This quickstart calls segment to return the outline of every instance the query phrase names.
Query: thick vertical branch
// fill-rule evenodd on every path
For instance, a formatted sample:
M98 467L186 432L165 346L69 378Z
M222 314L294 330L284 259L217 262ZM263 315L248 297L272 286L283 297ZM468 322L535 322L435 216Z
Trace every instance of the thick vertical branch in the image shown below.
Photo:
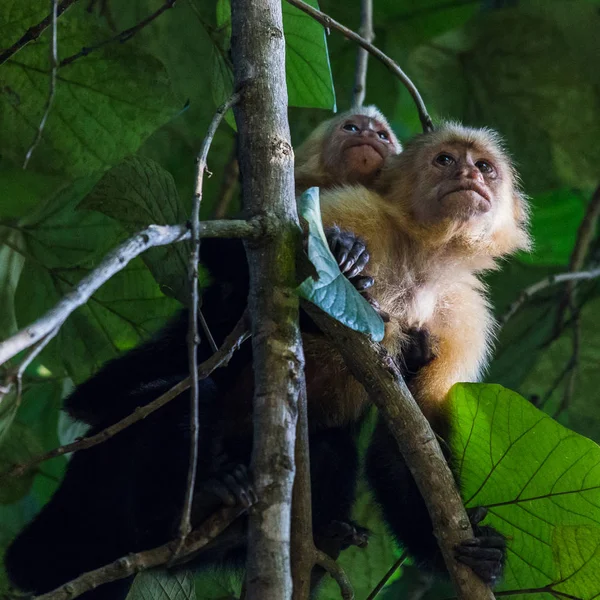
M253 451L251 465L258 502L250 517L247 568L247 600L286 600L291 598L292 588L290 569L290 524L292 489L295 469L294 450L298 398L301 386L304 361L298 324L298 298L295 292L295 250L300 233L294 195L293 158L287 115L287 93L285 81L285 46L283 33L281 1L277 0L232 0L232 54L236 89L242 90L242 99L234 109L239 137L239 157L245 212L263 216L274 223L272 235L256 244L246 244L250 278L249 309L252 323L253 355L255 378Z

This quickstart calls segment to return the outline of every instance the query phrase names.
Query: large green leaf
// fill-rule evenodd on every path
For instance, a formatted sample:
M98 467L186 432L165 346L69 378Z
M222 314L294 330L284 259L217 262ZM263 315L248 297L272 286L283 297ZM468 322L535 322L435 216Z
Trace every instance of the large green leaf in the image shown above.
M100 212L118 221L131 235L151 224L177 224L187 221L187 214L181 202L172 176L155 161L141 157L131 157L107 172L79 207ZM165 294L176 298L183 302L187 301L189 243L185 242L151 249L142 255L143 260L154 276Z
M75 209L94 182L85 180L66 189L60 194L50 198L40 210L19 222L16 226L20 236L14 246L26 259L15 295L15 308L18 324L22 327L38 318L57 303L85 275L93 268L108 249L115 246L125 235L120 225L106 216L94 211ZM116 356L119 352L132 347L162 323L175 309L178 303L164 296L140 258L136 258L100 288L86 305L77 310L65 323L57 336L41 354L43 361L56 376L66 371L77 383L86 378L105 361Z
M381 318L341 272L337 263L328 247L321 221L319 197L319 188L313 187L303 193L299 200L299 209L301 216L308 222L308 255L318 273L318 279L308 278L298 288L301 296L308 300L339 321L352 329L370 334L375 341L383 340L384 333L384 324Z
M586 74L588 61L596 62L597 55L565 44L565 36L552 9L556 2L545 2L543 11L533 13L518 9L514 9L483 13L469 22L463 29L447 33L415 51L410 62L410 69L425 96L438 114L459 119L473 125L485 125L497 128L506 138L518 161L527 191L542 191L567 185L579 187L597 185L595 142L600 135L600 95ZM593 34L597 44L596 32L600 26L600 16L590 14L595 25L584 30L572 29L571 35L585 37ZM575 11L578 2L568 3Z
M160 61L140 49L133 39L124 44L112 43L60 69L57 74L56 91L42 139L29 165L35 170L80 176L104 169L136 150L151 133L174 116L181 109L181 103L175 100L166 71ZM37 131L49 92L49 48L51 27L37 41L26 46L2 67L2 89L11 91L0 95L0 130L2 134L1 153L20 166ZM110 30L99 26L97 17L86 10L82 3L73 7L60 18L58 31L60 56L64 58L111 36ZM35 0L7 0L0 5L0 37L8 46L39 20L41 13L47 13L48 7Z
M196 600L195 588L193 575L188 571L180 571L175 573L171 573L161 569L152 570L143 572L137 575L127 597L127 600Z
M504 597L545 599L560 597L590 600L600 595L600 447L593 442L565 428L517 394L498 385L458 384L450 392L452 432L450 441L466 507L485 506L490 510L485 522L494 526L508 538L508 557L504 578L498 589Z
M308 15L284 1L282 4L284 31L286 43L286 77L288 92L288 102L290 106L323 108L336 110L336 102L324 28ZM213 62L214 67L213 80L217 86L217 104L222 102L231 94L233 78L227 73L231 68L226 57L231 33L229 1L221 0L217 5L217 26L221 36L218 43L220 46ZM318 2L315 0L308 0L308 4L318 9Z

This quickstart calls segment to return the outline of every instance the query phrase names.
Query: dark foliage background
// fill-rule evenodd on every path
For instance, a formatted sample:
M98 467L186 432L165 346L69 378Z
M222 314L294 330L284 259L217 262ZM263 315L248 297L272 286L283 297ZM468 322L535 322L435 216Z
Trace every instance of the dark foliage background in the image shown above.
M189 209L194 179L194 159L216 107L231 93L228 1L182 0L124 43L113 41L87 54L81 52L140 22L162 6L160 0L79 0L58 22L59 59L82 53L76 60L58 70L56 92L41 141L25 171L21 166L37 131L48 95L50 29L0 66L0 340L47 311L112 247L145 224L183 222ZM568 270L579 227L600 182L597 155L600 125L600 0L376 0L374 8L375 44L397 61L416 82L433 116L499 129L519 166L525 191L531 196L535 251L516 258L488 278L495 310L501 318L524 289L550 275ZM157 328L180 306L186 250L183 246L158 249L136 260L97 292L90 302L75 313L26 373L23 396L9 395L0 402L0 470L83 434L59 412L62 397L110 358L131 347ZM564 287L552 285L533 297L502 327L488 380L516 390L571 429L600 442L600 368L599 285L595 279L580 283L571 308L557 318ZM321 27L284 3L292 134L296 144L336 106L342 111L350 105L356 47L334 32L325 40ZM0 492L0 549L37 512L59 484L67 459L48 461L33 475L2 485ZM391 565L395 551L367 493L361 493L356 509L357 518L375 532L368 551L351 548L343 558L361 599ZM239 209L237 176L232 165L235 138L231 115L215 137L208 162L213 177L205 180L202 218ZM367 102L379 105L403 140L420 130L416 111L406 91L381 64L369 60ZM49 1L5 0L0 5L0 47L8 47L49 12ZM384 597L417 599L444 597L412 567L406 568ZM359 25L359 0L323 0L320 8L356 31ZM232 597L240 583L205 575L195 594L202 599ZM183 575L177 584L161 585L167 598L192 598L191 575ZM600 259L598 240L594 234L579 268L595 269ZM134 598L154 597L149 575L131 593ZM334 585L325 586L321 598L338 598ZM141 185L145 178L153 181L151 193ZM7 586L0 573L0 591Z

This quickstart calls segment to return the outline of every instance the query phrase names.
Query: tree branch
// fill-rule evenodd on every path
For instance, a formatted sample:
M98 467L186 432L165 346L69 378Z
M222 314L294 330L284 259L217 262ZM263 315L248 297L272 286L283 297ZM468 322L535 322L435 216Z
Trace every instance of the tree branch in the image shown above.
M24 171L25 170L33 153L41 140L47 119L49 115L51 106L55 97L56 83L56 77L58 65L58 48L57 31L58 9L58 0L52 0L52 38L50 46L50 61L51 69L50 74L49 91L42 118L39 125L34 139L26 154L23 166Z
M433 524L433 529L459 600L490 600L494 598L490 589L467 567L457 562L454 557L454 548L462 541L473 537L472 529L452 473L440 448L435 434L408 389L394 360L381 345L373 342L364 335L351 330L328 316L308 303L302 303L322 331L333 341L353 376L362 383L397 441L400 451L423 497Z
M549 276L530 286L521 292L519 296L509 307L505 314L499 320L500 327L503 327L514 315L521 307L524 303L528 301L531 297L549 287L565 282L573 282L583 280L587 280L596 278L600 276L600 268L596 268L588 271L568 272Z
M6 472L0 474L0 482L9 477L18 477L45 461L76 451L85 450L104 442L125 429L150 415L178 396L190 387L191 378L188 377L145 406L136 408L134 412L96 434L56 448L25 463L15 465ZM198 379L203 379L207 377L216 369L227 364L234 353L249 336L248 327L248 316L246 311L236 325L232 332L227 336L219 350L197 368Z
M100 585L122 579L148 569L161 566L169 563L179 542L177 539L151 550L132 554L122 557L107 565L84 574L52 591L34 598L31 600L70 600L96 588ZM222 532L236 519L248 509L237 506L223 508L216 512L200 526L189 534L185 539L180 553L180 557L192 555L205 546Z
M357 43L363 48L384 64L395 76L399 78L408 91L416 105L424 133L425 132L433 131L433 124L418 90L410 79L398 65L398 64L376 47L359 35L336 21L332 18L324 13L312 7L301 0L288 0L286 1L311 16L325 27L337 30L347 38Z
M191 393L190 404L190 438L189 461L186 490L179 528L180 544L191 530L191 517L193 493L195 486L198 458L199 404L199 379L197 371L197 347L199 343L198 324L199 301L198 278L198 267L200 259L200 210L202 197L204 173L207 169L207 159L209 150L216 131L225 114L239 99L239 94L233 94L217 111L210 124L208 131L196 160L197 165L195 186L191 217L191 236L192 246L189 260L190 300L189 315L188 348Z
M379 582L366 599L367 600L374 600L379 594L389 580L394 574L404 563L408 559L408 554L405 550L399 558L386 573Z
M145 27L151 23L163 13L174 6L176 0L166 0L160 8L150 15L132 27L125 30L108 39L89 47L84 47L78 52L62 60L58 66L62 68L72 63L76 60L89 54L111 43L116 42L123 43L127 41Z
M271 216L278 222L272 236L264 238L258 244L246 243L250 277L249 310L252 320L253 361L254 369L253 446L251 464L256 493L260 500L249 519L247 571L247 600L289 600L292 593L290 566L290 525L292 490L295 469L294 454L297 407L304 360L298 323L299 301L296 293L295 254L301 240L294 191L293 156L287 115L288 103L285 74L285 44L280 0L232 0L232 52L235 89L243 91L242 100L234 107L239 139L240 170L243 182L244 211L251 216Z
M353 92L353 99L352 106L357 108L362 106L365 102L368 61L369 52L360 46L357 52L357 58L355 70L355 78ZM372 43L375 37L373 27L373 4L372 0L361 0L361 25L359 30L360 36L369 43Z
M151 225L125 241L107 255L96 268L86 276L64 297L42 317L4 341L0 343L0 366L23 350L33 345L61 326L72 312L87 301L96 290L116 273L122 270L135 257L150 248L179 242L190 239L190 231L186 225ZM216 237L257 238L263 235L270 227L268 219L253 219L248 221L240 220L209 221L200 224L200 237Z
M340 565L333 559L323 552L316 550L316 564L322 567L330 574L339 586L343 600L354 600L355 597L354 592L349 580Z
M579 227L576 242L570 258L569 267L569 271L573 272L577 272L582 270L597 228L598 220L600 216L600 184L596 189L588 206L582 221ZM568 281L564 294L559 304L555 325L555 335L559 334L561 330L565 313L567 309L571 304L571 299L574 292L574 282Z
M39 37L53 21L54 10L39 23L29 28L21 38L10 47L0 52L0 66L3 64L26 45L30 42L38 39ZM64 0L58 4L56 15L57 19L71 6L78 0Z

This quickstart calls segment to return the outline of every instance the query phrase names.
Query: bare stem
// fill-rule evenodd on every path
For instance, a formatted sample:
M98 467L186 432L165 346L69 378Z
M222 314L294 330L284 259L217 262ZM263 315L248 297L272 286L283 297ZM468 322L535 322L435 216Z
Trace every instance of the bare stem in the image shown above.
M56 77L58 65L58 48L57 31L58 9L58 0L52 0L52 38L50 48L50 63L51 67L48 97L46 101L43 115L37 130L36 135L31 145L26 154L23 166L23 169L26 169L32 155L41 140L47 119L55 96L56 84Z
M147 417L181 394L190 387L190 377L188 377L145 406L136 408L134 412L96 434L56 448L31 460L27 463L14 465L10 470L0 474L0 482L10 477L19 477L28 471L46 461L72 452L85 450L104 442L128 427ZM247 320L247 314L245 313L232 331L227 337L219 350L197 368L198 379L203 379L207 377L217 368L227 364L236 350L249 336Z
M353 100L352 105L356 108L360 107L364 104L366 93L366 88L368 61L369 52L360 46L357 52L357 58L355 72L355 78L353 92ZM375 37L373 27L373 0L361 0L361 23L359 31L361 37L371 44Z
M29 28L21 38L10 47L0 52L0 66L3 64L30 42L37 40L44 31L72 5L78 0L64 0L58 4L56 12L56 19L54 15L54 5L50 14L39 23Z
M17 355L21 351L35 344L61 326L74 310L87 302L94 292L116 273L124 269L131 260L150 248L179 242L190 239L191 235L187 225L150 225L121 244L107 255L94 270L86 276L48 312L30 325L0 343L0 365ZM254 219L249 221L237 220L212 221L201 223L200 230L200 237L216 237L259 238L263 233L266 222L262 219Z
M574 282L582 280L587 280L596 278L600 276L600 268L595 268L588 271L568 272L549 276L530 286L521 292L519 296L509 307L505 314L499 319L500 327L504 326L514 315L521 307L525 303L533 296L547 288L565 282Z
M312 7L301 0L286 0L291 4L311 16L325 27L338 30L347 38L357 43L384 64L395 76L399 78L408 91L416 105L424 133L434 130L433 124L418 90L410 79L399 66L398 64L376 47L358 34L339 23L329 16L322 12Z
M389 580L394 574L404 563L408 557L408 553L405 551L386 573L377 585L372 591L369 595L366 600L374 600L378 596L380 592Z
M191 217L191 234L192 240L189 265L190 295L188 345L191 395L189 464L186 489L184 501L179 528L179 533L181 544L191 529L191 518L193 491L195 486L198 458L199 402L199 380L197 370L197 347L199 343L198 324L199 302L198 279L198 268L200 257L200 210L202 197L204 173L207 169L207 159L209 150L216 131L225 114L239 98L239 94L235 94L218 109L209 127L196 160L197 165L195 186Z
M148 569L168 564L179 541L175 540L150 550L131 554L120 558L109 564L84 574L52 591L34 598L31 600L70 600L95 589L100 585L122 579ZM248 509L237 506L223 508L216 512L200 526L189 534L186 538L180 552L180 557L192 555L205 546L222 532L236 519Z
M325 569L338 584L343 600L354 600L355 596L354 591L348 578L339 564L333 559L323 552L316 550L316 564Z
M176 0L166 0L160 8L150 15L132 27L125 30L108 39L90 47L84 47L78 52L62 60L58 66L62 68L72 63L76 60L89 54L107 45L115 42L124 43L130 39L141 30L151 23L163 13L174 6Z

